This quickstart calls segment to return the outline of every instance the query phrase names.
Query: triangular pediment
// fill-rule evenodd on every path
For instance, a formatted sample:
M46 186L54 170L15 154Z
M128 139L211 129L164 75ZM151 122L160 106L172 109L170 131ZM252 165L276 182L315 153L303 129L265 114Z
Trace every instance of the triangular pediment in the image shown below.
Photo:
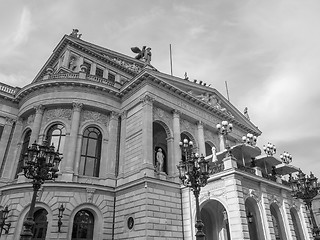
M157 71L151 71L146 69L137 76L131 82L124 86L122 90L122 94L125 94L129 92L134 88L147 79L152 81L157 84L167 89L181 98L181 97L185 98L188 102L192 102L205 110L212 112L213 115L218 115L222 119L230 121L235 123L242 128L256 135L260 135L261 131L242 113L234 106L221 94L215 89L210 87L197 84L186 79L183 79L165 74Z

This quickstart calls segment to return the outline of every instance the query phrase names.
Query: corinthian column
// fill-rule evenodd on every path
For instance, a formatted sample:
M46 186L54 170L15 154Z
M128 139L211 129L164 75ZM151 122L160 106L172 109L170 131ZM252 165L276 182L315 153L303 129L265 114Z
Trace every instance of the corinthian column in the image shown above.
M199 148L199 152L200 156L202 153L205 157L205 146L204 133L203 124L200 120L197 124L198 130L198 136Z
M176 167L181 159L181 152L179 144L181 140L180 120L180 113L178 110L174 110L173 113L173 138L174 136L173 143L173 147L174 153L173 164L176 174L178 170Z
M30 138L30 144L35 143L33 142L38 141L38 139L40 131L41 123L44 111L44 109L45 109L43 105L39 105L34 107L34 108L36 111L36 112L32 128L32 132Z
M75 157L77 149L77 138L79 129L80 119L81 110L83 106L83 104L78 102L73 102L73 111L71 123L71 128L70 135L68 139L68 148L67 157L64 170L65 180L73 181L72 180L72 176L74 172L73 166L74 168Z
M143 108L142 119L142 140L143 164L153 169L153 103L154 99L150 96L146 95L141 99Z

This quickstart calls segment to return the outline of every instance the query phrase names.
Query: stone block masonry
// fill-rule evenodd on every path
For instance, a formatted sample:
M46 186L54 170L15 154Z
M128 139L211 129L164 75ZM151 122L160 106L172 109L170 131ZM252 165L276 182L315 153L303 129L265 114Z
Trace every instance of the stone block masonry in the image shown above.
M174 240L183 239L182 228L181 196L180 191L180 186L162 181L158 181L145 178L144 181L141 181L135 185L131 186L116 193L116 200L115 235L115 239L126 239L147 240L170 239ZM127 222L131 216L134 220L134 225L132 229L129 229Z

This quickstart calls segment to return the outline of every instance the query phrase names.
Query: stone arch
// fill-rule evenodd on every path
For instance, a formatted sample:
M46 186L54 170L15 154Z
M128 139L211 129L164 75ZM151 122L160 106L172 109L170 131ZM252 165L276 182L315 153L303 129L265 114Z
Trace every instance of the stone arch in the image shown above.
M283 219L282 215L281 210L277 204L277 203L274 202L270 204L270 209L273 225L274 230L276 238L282 239L285 240L287 239L284 222Z
M208 156L212 154L212 147L215 147L217 150L217 146L211 141L205 141L205 156Z
M69 133L70 135L70 129L71 131L69 123L64 119L56 119L51 121L50 121L45 124L46 125L42 127L40 131L41 135L41 139L40 137L39 142L40 140L44 140L49 129L56 124L61 124L65 127L67 136Z
M245 199L245 203L246 215L248 226L250 238L252 240L265 240L264 229L262 222L262 219L261 210L258 203L254 197L249 196Z
M104 220L103 215L100 209L96 206L92 204L86 203L84 203L79 205L71 211L69 220L70 218L68 229L67 239L72 239L72 233L74 220L75 216L79 211L84 210L90 211L93 214L94 218L94 232L93 239L98 240L102 240L103 234L103 223L104 225L103 218Z
M22 232L23 227L23 223L27 216L28 212L30 208L30 203L23 207L24 206L19 205L19 208L17 205L17 209L23 209L20 213L18 219L17 224L15 228L14 235L13 239L20 239L20 235ZM50 207L46 204L42 202L36 202L35 207L35 211L42 208L46 210L48 214L47 215L48 226L46 235L48 239L49 239L52 231L53 221L53 213Z
M291 209L290 207L290 213L293 225L294 230L296 237L297 240L305 240L305 236L303 232L303 228L301 223L301 219L296 208L292 207Z
M82 137L84 131L89 127L95 127L99 129L102 134L104 142L109 140L109 133L105 125L102 124L98 122L91 121L87 121L83 123L82 123L80 127L79 126L79 130L78 135L79 133Z
M174 137L173 136L173 134L171 130L168 126L167 124L160 120L156 120L152 122L157 123L161 125L164 129L168 138Z
M216 199L210 199L205 201L201 204L201 208L200 212L201 214L201 218L204 224L204 230L203 228L207 240L232 239L230 237L230 233L228 216L228 212L224 204L220 201Z
M193 142L194 146L194 148L198 149L198 145L196 141L196 140L192 134L186 131L184 131L180 133L180 141L181 141L185 140L181 138L184 136L186 136L188 140Z

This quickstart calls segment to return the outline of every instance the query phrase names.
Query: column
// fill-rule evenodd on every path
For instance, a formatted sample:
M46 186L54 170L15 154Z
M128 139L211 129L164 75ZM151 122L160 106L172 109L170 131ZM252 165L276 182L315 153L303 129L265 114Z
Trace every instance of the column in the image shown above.
M153 162L153 103L154 99L149 95L146 95L141 99L142 103L142 155L142 162L144 166L149 168L153 170L154 169Z
M30 144L32 144L36 141L38 141L40 130L43 114L45 109L43 105L39 105L34 107L34 108L36 111L36 112L34 120L32 127L32 132L30 138Z
M109 71L106 67L103 72L103 78L108 79L108 77Z
M181 151L180 146L179 144L181 140L180 123L180 114L181 114L178 110L174 110L173 113L173 154L174 152L173 165L176 166L177 166L181 160ZM178 177L178 171L175 167L175 171Z
M168 175L173 178L176 171L177 168L175 164L174 153L174 139L173 137L169 137L165 140L167 140L167 145L168 149L167 154L167 159L166 159L168 166Z
M118 176L123 178L124 174L125 154L126 150L126 135L127 115L127 111L123 111L121 114L121 125L120 146L119 159L119 163Z
M199 151L200 156L202 153L205 157L206 151L205 153L205 148L204 131L203 124L200 120L197 124L198 134Z
M270 209L270 203L268 198L267 189L267 185L262 183L260 183L261 198L262 212L261 210L262 223L265 227L265 239L275 239L275 235L273 226L272 217Z
M68 48L65 52L64 58L62 63L62 67L68 68L70 56L70 51Z
M109 136L107 147L107 154L105 164L107 166L103 166L101 170L104 172L100 174L102 175L100 176L106 175L107 178L114 178L115 176L115 166L116 162L117 142L118 138L117 137L118 127L119 113L113 112L111 112L110 117L109 124L108 128Z
M6 121L4 127L0 142L0 157L1 175L2 173L2 167L4 163L5 157L5 153L9 147L8 145L9 143L10 135L12 130L13 124L15 121L15 120L9 117L6 117Z
M95 75L96 71L96 63L92 63L91 66L90 71L90 75Z
M74 168L75 157L77 149L77 138L79 129L81 110L84 104L77 102L73 102L73 113L71 123L71 128L70 135L68 139L68 148L67 159L63 160L67 162L65 162L65 166L63 176L64 174L63 179L67 181L72 181L74 170L73 166Z

